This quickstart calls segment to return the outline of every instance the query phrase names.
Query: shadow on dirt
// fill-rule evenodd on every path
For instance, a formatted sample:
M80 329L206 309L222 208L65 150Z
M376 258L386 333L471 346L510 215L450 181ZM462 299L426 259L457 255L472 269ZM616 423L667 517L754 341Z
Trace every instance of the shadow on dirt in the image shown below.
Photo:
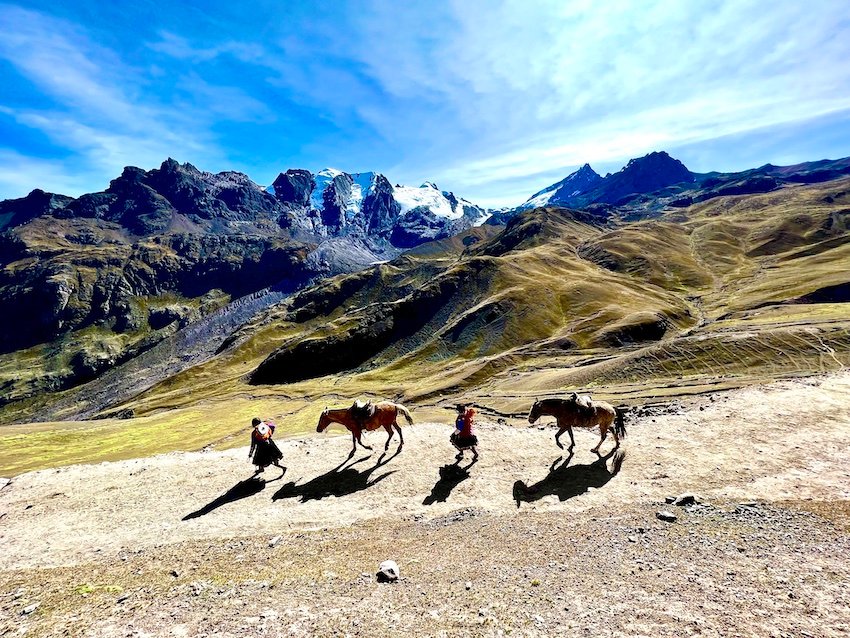
M276 478L267 481L261 477L256 475L237 483L221 495L200 509L190 513L183 517L184 521L196 518L203 516L224 505L232 502L253 496L264 490L267 484L281 479L285 473L286 467L284 471Z
M459 460L452 464L442 466L439 470L439 479L432 489L431 494L423 500L423 505L431 505L436 502L445 502L453 489L462 482L470 477L469 469L478 461L474 458L470 463L463 467L459 466Z
M573 454L569 455L563 463L559 464L563 457L559 457L552 463L548 475L538 482L528 486L521 480L516 481L513 486L513 497L518 508L521 502L533 502L551 495L557 496L560 501L564 501L587 492L591 488L601 488L620 471L625 455L622 450L612 450L592 463L587 465L568 466ZM608 466L608 460L612 460L610 470Z
M387 472L374 479L370 478L374 472L388 463L401 452L401 445L389 458L384 453L379 457L377 463L373 466L361 471L352 466L367 461L370 457L365 457L348 464L348 460L326 473L316 477L301 485L291 482L284 485L273 495L272 500L277 500L287 498L299 498L301 503L311 500L318 500L331 496L339 497L349 495L370 488L395 472Z

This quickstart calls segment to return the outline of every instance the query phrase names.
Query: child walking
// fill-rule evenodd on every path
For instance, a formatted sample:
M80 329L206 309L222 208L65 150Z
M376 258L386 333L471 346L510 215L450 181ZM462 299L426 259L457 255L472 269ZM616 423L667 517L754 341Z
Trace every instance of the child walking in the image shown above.
M262 473L268 465L272 464L281 469L284 469L279 462L282 458L282 453L271 438L275 429L275 425L269 421L264 422L257 418L252 419L252 427L251 444L248 456L250 461L253 456L253 463L257 468L255 474Z
M474 433L473 424L475 412L473 408L468 408L462 404L458 404L456 407L458 414L455 425L455 430L451 436L450 441L458 451L456 458L459 461L463 459L465 450L470 449L473 454L473 461L479 457L476 447L479 441Z

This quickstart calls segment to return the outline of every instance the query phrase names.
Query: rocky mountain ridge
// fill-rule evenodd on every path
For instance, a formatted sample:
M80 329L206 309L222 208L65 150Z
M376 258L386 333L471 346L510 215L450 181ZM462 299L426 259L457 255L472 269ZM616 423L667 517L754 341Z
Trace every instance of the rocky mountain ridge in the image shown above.
M241 173L229 171L213 174L168 158L159 168L148 171L128 166L104 191L71 197L34 190L27 197L0 202L0 310L4 317L0 354L7 354L9 374L0 384L5 391L0 404L41 392L67 388L92 378L156 345L179 329L202 319L211 312L228 312L229 304L265 288L286 295L322 278L356 270L397 256L402 250L436 238L450 236L484 221L484 210L428 183L419 188L394 187L380 173L349 174L330 170L314 175L301 169L284 172L265 190ZM15 373L21 356L37 360L30 376Z
M301 380L328 373L320 361L337 374L360 367L384 350L387 363L419 343L427 360L469 351L488 357L525 344L528 330L545 336L564 307L582 315L575 301L544 310L548 315L529 320L525 287L545 281L547 290L556 289L583 268L623 273L648 271L656 285L673 287L658 298L642 294L640 305L625 291L633 311L623 315L587 310L595 319L570 336L549 335L560 348L603 347L663 336L675 326L696 321L700 315L687 299L665 295L708 285L714 279L696 266L706 257L672 256L691 264L682 270L648 262L640 253L648 246L660 253L683 242L689 202L780 188L783 184L821 181L850 170L850 159L784 167L766 166L735 174L702 174L654 191L615 198L615 189L650 188L683 175L684 166L664 153L633 161L618 173L601 178L588 166L581 168L583 180L563 180L542 194L574 193L584 188L587 202L607 189L607 199L566 211L552 205L520 214L506 230L490 224L412 249L398 262L403 246L479 222L485 216L475 207L428 182L417 188L401 187L374 173L286 171L266 190L239 173L210 174L170 160L154 171L128 168L104 191L75 199L36 191L24 198L0 203L0 311L5 320L0 342L0 404L30 405L31 399L94 379L147 353L165 375L217 355L246 322L270 320L269 310L290 294L334 275L368 269L377 280L365 288L356 313L319 322L271 340L283 348L253 376L258 383L277 378L290 361L310 361L296 367ZM823 238L825 251L841 239L830 234L844 229L845 191L837 187L824 193L818 206L838 207L800 236L801 216L751 242L759 255L790 238L797 247ZM664 216L653 237L626 222ZM135 384L123 391L105 390L95 413L141 385ZM795 189L787 189L787 197L771 195L771 201L793 201ZM838 279L814 288L828 290L845 285ZM561 263L563 251L582 260ZM610 239L597 243L592 236L610 232ZM489 278L500 278L492 299ZM444 324L451 315L458 321L447 332ZM757 215L746 224L771 222ZM292 317L293 326L303 319L300 309ZM801 288L795 299L813 292ZM167 343L181 344L178 354ZM298 345L306 334L313 342Z
M116 223L134 236L185 233L255 233L284 235L303 240L320 241L325 238L351 235L386 243L385 247L408 248L430 240L449 236L485 221L488 214L483 209L427 182L418 188L394 186L381 174L372 172L350 174L328 168L314 175L304 169L290 169L280 175L265 190L242 173L229 171L213 174L168 158L159 168L148 171L129 166L102 192L84 194L78 198L35 190L25 197L0 202L0 231L12 229L40 216L95 219Z
M649 216L654 217L667 207L683 207L720 196L763 193L772 191L787 183L815 183L834 179L850 173L850 158L809 162L784 167L767 164L761 167L733 173L710 172L702 174L692 172L680 161L661 151L632 159L618 172L601 177L587 164L558 182L539 191L518 207L501 211L491 219L491 223L503 223L520 212L542 206L558 206L570 208L585 209L605 218L615 215L626 220L634 220Z
M350 174L328 167L314 175L302 169L291 169L279 175L265 191L273 195L287 211L291 213L300 229L320 236L363 235L386 241L398 248L409 248L427 241L453 235L485 221L488 216L485 210L447 191L440 191L434 183L426 182L419 187L393 186L385 176L372 172Z

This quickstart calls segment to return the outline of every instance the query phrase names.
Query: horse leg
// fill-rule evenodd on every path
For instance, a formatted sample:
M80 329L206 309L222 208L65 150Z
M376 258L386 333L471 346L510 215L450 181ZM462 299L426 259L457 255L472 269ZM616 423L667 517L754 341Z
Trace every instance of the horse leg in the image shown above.
M393 432L392 427L390 424L385 424L384 427L388 434L388 438L385 445L385 451L389 449L390 442L393 436Z
M398 422L394 422L393 425L394 428L398 434L400 438L400 447L404 445L404 443L402 431L400 427L397 423Z
M556 442L561 449L564 449L564 447L560 442L560 437L564 431L568 432L570 439L570 445L568 449L572 450L575 444L571 424L563 424L563 426L559 420L558 424L560 428L558 433L556 435Z
M556 443L561 449L565 449L563 444L559 441L562 434L566 431L569 433L570 438L571 442L568 450L572 450L574 446L574 442L572 430L569 425L561 425L560 428L555 437Z
M599 442L595 448L591 449L591 452L599 454L599 448L606 438L608 429L607 425L603 423L600 423L600 433L601 437Z
M361 446L362 447L371 451L373 448L370 446L363 444L361 439L362 431L357 431L356 436L356 440Z
M352 436L353 446L351 451L349 455L349 458L353 457L356 452L357 438L357 437L354 431L352 431Z

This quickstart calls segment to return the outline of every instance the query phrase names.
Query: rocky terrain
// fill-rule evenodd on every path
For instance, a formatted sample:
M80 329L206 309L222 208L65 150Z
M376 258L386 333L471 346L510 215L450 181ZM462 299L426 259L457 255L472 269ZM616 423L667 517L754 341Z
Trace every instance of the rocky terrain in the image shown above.
M633 410L627 421L628 436L616 454L608 441L599 458L588 451L599 437L594 431L577 431L574 456L556 449L548 419L532 427L519 417L508 424L480 420L481 460L455 463L446 424L424 423L404 427L406 445L383 452L383 433L365 435L375 449L346 460L350 439L327 434L281 440L286 470L269 469L262 478L252 480L245 447L52 469L18 475L0 489L0 635L165 636L512 635L833 637L850 631L848 468L850 449L850 377L847 372L721 393ZM374 579L378 564L389 557L400 565L401 581L381 585Z
M325 277L357 270L398 255L402 249L467 230L487 218L483 210L430 184L419 188L393 187L382 175L371 173L352 175L330 170L314 175L301 169L284 172L265 191L241 172L208 173L170 159L150 172L130 166L103 191L73 198L35 190L26 197L0 203L0 310L5 318L0 344L8 368L28 367L21 362L36 362L32 375L0 374L1 403L20 401L80 385L145 352L179 330L212 314L245 307L239 299L266 289L288 294Z

